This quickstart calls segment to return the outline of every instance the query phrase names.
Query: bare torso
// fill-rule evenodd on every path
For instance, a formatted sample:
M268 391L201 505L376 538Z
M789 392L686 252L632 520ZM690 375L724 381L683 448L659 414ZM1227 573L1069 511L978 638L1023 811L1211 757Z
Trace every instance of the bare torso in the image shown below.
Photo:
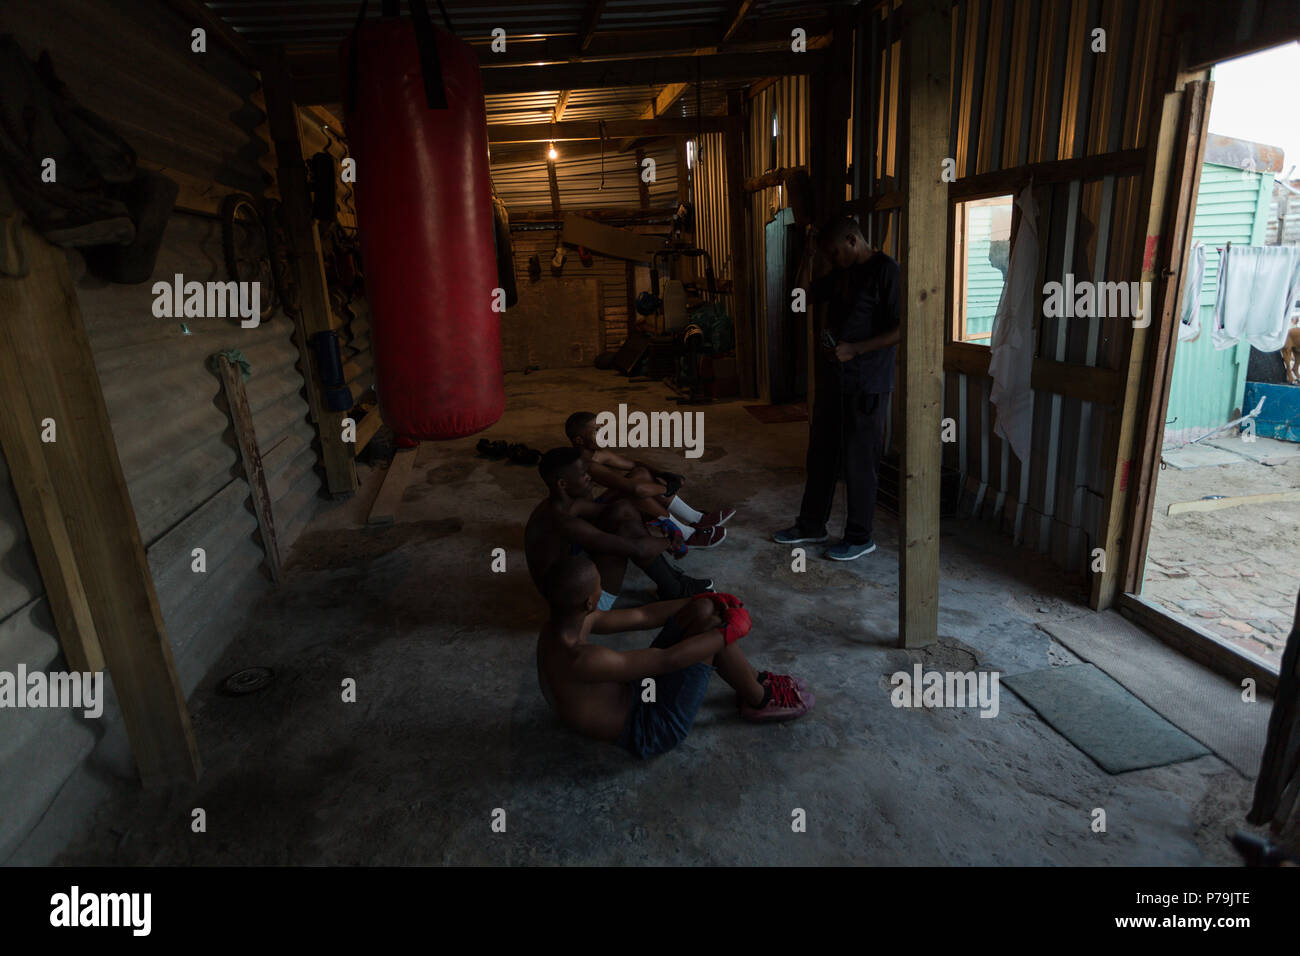
M636 699L637 691L635 684L615 681L591 682L578 680L573 675L574 664L589 650L587 644L570 647L554 635L549 622L543 626L537 645L537 660L539 683L547 702L563 723L584 735L598 739L612 741L620 736Z

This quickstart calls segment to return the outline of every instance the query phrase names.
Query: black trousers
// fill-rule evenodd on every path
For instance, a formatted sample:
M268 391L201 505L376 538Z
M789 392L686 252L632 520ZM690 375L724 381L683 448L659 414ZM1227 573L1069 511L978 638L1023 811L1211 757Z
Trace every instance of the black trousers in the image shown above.
M824 387L818 383L811 422L806 464L807 478L797 525L802 535L818 538L827 534L827 524L833 504L837 480L843 475L846 483L847 515L844 537L845 543L860 544L871 540L878 485L878 466L884 451L886 416L889 407L888 394L859 392L841 394L836 383Z

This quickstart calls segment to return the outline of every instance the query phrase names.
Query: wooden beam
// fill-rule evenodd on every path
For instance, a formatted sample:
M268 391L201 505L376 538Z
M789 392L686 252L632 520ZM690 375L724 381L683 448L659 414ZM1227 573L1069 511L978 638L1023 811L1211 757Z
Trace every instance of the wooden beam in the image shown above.
M686 203L689 199L690 173L687 152L687 139L679 136L674 142L676 170L677 200L679 204Z
M1137 175L1141 173L1147 161L1147 152L1141 148L1068 159L1031 163L1027 165L959 178L948 185L948 193L951 198L966 199L1005 193L1017 193L1032 181L1035 186L1075 181L1100 179L1107 176Z
M626 138L651 138L695 135L697 129L703 132L721 132L726 130L725 117L705 117L698 123L693 119L615 120L605 121L603 132L598 121L568 121L552 123L522 124L494 124L488 126L489 142L493 144L510 143L575 141L580 140L600 140L603 134L607 139Z
M246 65L254 69L258 68L258 59L252 48L239 33L199 0L164 0L164 2L184 18L205 30L208 34L213 35Z
M755 0L734 0L728 13L720 43L725 44L736 34L745 18L754 4Z
M733 320L736 339L736 352L741 398L757 398L756 355L756 318L751 296L750 273L752 259L748 208L749 200L743 189L745 174L745 129L742 121L744 107L743 92L732 91L728 93L728 115L732 119L725 137L725 175L729 214L728 230L730 235Z
M1273 696L1277 693L1278 676L1266 666L1253 660L1206 629L1192 623L1178 620L1152 602L1138 595L1121 592L1117 597L1117 608L1123 616L1135 622L1163 642L1213 671L1223 675L1239 686L1246 677L1253 679L1259 692Z
M1168 504L1166 512L1167 516L1191 512L1208 512L1255 504L1300 501L1300 489L1285 492L1269 493L1193 500Z
M649 209L651 210L598 208L583 210L581 215L585 218L597 221L614 220L625 220L637 222L661 222L671 218L676 210L671 208ZM510 212L511 225L530 223L554 223L558 221L554 213L550 211L534 211Z
M656 119L664 115L672 105L680 99L690 87L690 83L682 82L667 84L660 92L652 103L642 112L641 119L646 120Z
M559 190L556 166L556 162L548 159L546 164L550 195L553 215L558 218L562 215L561 202Z
M415 459L417 448L397 450L384 476L380 490L372 504L367 521L368 525L381 525L393 523L408 484Z
M381 412L378 406L372 406L366 413L362 419L356 426L356 439L353 449L354 455L359 455L383 424Z
M753 177L746 178L743 183L743 189L746 193L750 193L784 184L793 176L798 173L807 173L809 169L805 166L797 166L799 167L781 168Z
M948 201L941 175L943 161L949 151L949 106L951 7L949 0L904 0L905 26L901 37L909 136L906 172L907 203L903 217L905 307L900 348L898 401L903 408L901 490L899 625L901 647L918 647L938 640L939 530L943 348L945 319Z
M673 57L713 56L719 52L717 23L656 29L598 30L586 50L580 50L581 38L575 34L511 36L507 52L492 52L490 36L466 38L475 49L482 67L492 67ZM726 52L755 54L789 51L793 27L806 30L808 50L820 49L828 45L832 22L824 11L796 11L747 19L734 40L727 45ZM331 40L326 47L305 45L299 37L263 35L256 44L262 49L280 42L290 45L288 53L294 77L313 80L337 75L338 69L337 40Z
M541 92L559 89L588 89L644 86L696 81L698 61L700 80L747 80L763 76L792 76L818 73L824 66L826 56L809 41L807 53L790 52L788 38L780 48L757 55L753 53L728 53L694 56L677 55L681 50L658 56L642 56L632 59L539 63L503 66L496 61L483 65L482 76L485 95ZM294 93L300 105L340 103L344 98L336 63L331 71L294 73Z
M264 62L262 72L268 115L278 161L279 183L285 215L292 238L294 265L299 292L299 308L295 321L301 352L310 367L304 367L303 372L317 387L307 389L313 400L312 415L317 425L328 489L332 495L349 495L357 490L357 475L352 451L343 440L342 420L347 413L332 411L323 405L321 379L313 349L308 346L314 334L342 325L333 313L324 268L320 239L312 213L312 202L303 155L298 111L293 99L288 68L282 49L276 49Z
M825 66L825 55L815 49L804 53L789 52L788 48L758 57L748 53L726 53L703 57L667 56L585 62L556 63L534 66L492 66L483 68L482 73L485 94L523 93L559 89L585 89L627 86L641 87L681 82L695 82L697 77L702 81L810 74L820 71ZM339 96L328 101L337 102Z
M19 235L27 253L31 273L22 279L0 276L0 348L9 358L3 389L25 393L31 415L55 420L55 440L41 443L50 484L65 522L67 536L142 781L149 786L197 779L200 769L199 755L100 384L64 251L48 243L26 224ZM39 429L39 420L20 424Z
M607 4L607 0L590 0L578 37L578 52L586 52L589 48L596 35L600 19Z
M1107 501L1103 514L1108 570L1093 577L1092 600L1099 609L1110 605L1119 590L1139 591L1154 506L1155 492L1177 341L1179 297L1188 254L1206 142L1206 123L1212 101L1212 84L1203 78L1166 97L1151 173L1150 208L1140 279L1152 283L1151 328L1133 329L1122 419L1117 434L1103 444L1108 466L1114 453L1124 481L1113 488L1114 502Z
M571 91L567 89L560 91L552 113L552 122L558 124L563 118L564 113L567 107Z
M635 153L635 165L638 187L639 205L642 210L649 210L650 199L648 184L644 178L643 162L645 158L645 153L643 149L637 149Z
M64 659L71 670L84 673L103 671L104 659L65 520L47 466L40 437L42 419L32 410L23 382L22 371L7 341L7 332L0 332L0 441L13 485L58 633Z
M273 515L272 499L268 488L260 450L241 372L237 366L232 366L225 354L219 354L218 359L218 373L229 408L231 419L264 549L268 569L274 582L279 585L281 579L281 559Z

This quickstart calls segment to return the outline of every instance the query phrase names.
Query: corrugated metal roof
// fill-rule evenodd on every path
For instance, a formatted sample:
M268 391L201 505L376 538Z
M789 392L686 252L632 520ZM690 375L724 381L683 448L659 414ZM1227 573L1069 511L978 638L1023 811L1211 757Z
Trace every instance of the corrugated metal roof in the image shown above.
M360 8L360 0L206 0L204 4L252 44L286 43L299 47L336 45L351 30ZM472 41L488 40L493 29L506 29L508 37L578 36L586 25L590 7L588 0L551 0L504 2L479 2L475 0L449 0L445 4L452 26L459 37ZM732 14L731 0L609 0L595 25L599 33L692 28L718 26L719 39ZM856 0L824 0L816 5L793 0L761 0L747 13L746 24L768 16L783 17L806 13L811 17L821 16L828 8L851 4ZM382 15L382 4L376 1L368 4L367 18L376 18ZM431 5L430 15L441 25L442 19L436 5Z

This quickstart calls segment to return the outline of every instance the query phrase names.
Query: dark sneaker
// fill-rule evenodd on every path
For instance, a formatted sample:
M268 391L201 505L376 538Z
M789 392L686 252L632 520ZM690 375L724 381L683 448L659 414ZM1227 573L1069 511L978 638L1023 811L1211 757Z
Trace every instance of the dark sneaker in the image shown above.
M716 546L726 539L726 529L722 527L697 527L690 539L690 547L697 549L708 549Z
M856 559L877 550L873 539L863 543L849 543L845 542L827 549L825 556L833 560L844 561Z
M818 536L811 536L803 534L797 525L772 534L772 538L776 543L785 544L814 543L821 543L827 541L829 536L825 534Z
M677 594L665 594L661 588L659 596L661 600L673 600L690 597L713 590L713 583L711 579L698 579L681 574L677 579L679 587Z
M725 507L704 514L696 524L697 529L721 527L737 513L734 508Z
M805 714L813 707L816 699L805 683L802 689L795 683L798 679L788 675L770 674L766 683L769 691L769 698L763 707L757 708L742 704L740 708L740 715L746 719L759 722L782 721L796 718Z

